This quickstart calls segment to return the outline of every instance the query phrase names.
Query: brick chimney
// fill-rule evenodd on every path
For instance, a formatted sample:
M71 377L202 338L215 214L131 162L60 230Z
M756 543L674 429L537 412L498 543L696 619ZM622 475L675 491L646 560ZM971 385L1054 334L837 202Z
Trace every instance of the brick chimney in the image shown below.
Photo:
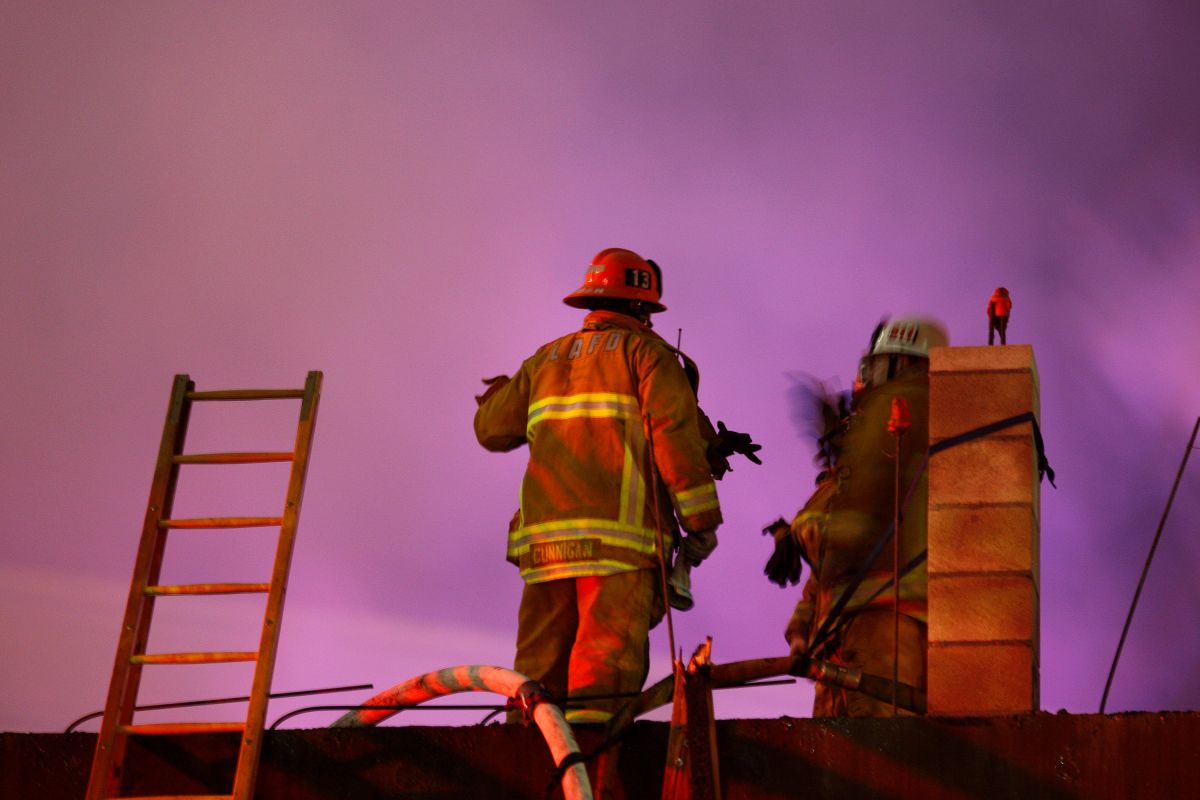
M1032 425L1023 423L932 455L929 465L928 518L928 713L932 715L985 715L1029 713L1039 709L1039 479ZM930 444L1030 410L1039 417L1039 382L1031 345L937 348L930 351Z

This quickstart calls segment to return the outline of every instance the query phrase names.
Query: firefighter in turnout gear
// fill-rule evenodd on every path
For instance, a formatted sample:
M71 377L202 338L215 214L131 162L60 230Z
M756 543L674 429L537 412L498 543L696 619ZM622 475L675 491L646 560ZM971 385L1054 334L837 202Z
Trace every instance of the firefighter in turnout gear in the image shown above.
M525 584L520 605L514 669L541 683L553 698L639 692L648 672L648 630L662 618L659 536L663 531L669 548L682 532L681 551L691 564L699 564L717 547L716 530L722 519L714 478L731 452L743 452L755 460L753 442L720 437L698 407L695 390L676 350L651 330L649 315L666 310L661 301L662 274L657 265L628 250L613 248L599 252L588 269L582 286L563 300L570 306L589 310L581 328L540 347L511 378L488 379L473 422L479 443L490 451L508 451L528 443L530 460L521 487L520 510L510 526L507 556L519 569ZM566 716L573 722L606 722L625 700L610 698L573 703Z
M988 343L989 347L994 344L995 335L998 333L1001 345L1006 345L1006 332L1013 304L1008 291L1005 287L997 287L989 299L987 307L987 314L989 322Z
M789 525L797 549L810 563L811 571L785 633L793 655L805 654L860 668L863 672L891 679L895 668L898 681L923 689L926 682L927 617L927 571L920 557L926 547L927 478L922 476L901 516L899 531L899 615L897 620L892 583L894 567L891 542L877 552L876 547L892 524L894 514L896 457L899 461L901 502L921 468L928 445L928 348L948 345L948 336L938 323L919 318L899 318L881 324L861 365L849 415L826 434L833 447L830 468L821 475L815 492ZM817 683L813 716L889 716L892 705L840 687ZM894 401L906 401L912 425L899 437L888 429ZM836 619L827 620L843 593L853 591ZM894 658L895 629L898 624L898 659ZM905 573L902 569L916 558L920 562ZM852 590L853 581L862 573L862 581Z

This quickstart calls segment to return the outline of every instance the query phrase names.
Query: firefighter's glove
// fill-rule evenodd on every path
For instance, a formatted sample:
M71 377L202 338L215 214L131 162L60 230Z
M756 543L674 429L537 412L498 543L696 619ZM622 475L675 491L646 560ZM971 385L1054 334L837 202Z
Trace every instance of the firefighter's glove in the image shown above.
M716 548L718 543L715 529L709 529L689 534L683 539L682 546L683 554L690 565L697 566L707 559Z
M717 452L722 456L726 457L732 454L741 454L754 463L761 465L761 461L757 455L762 446L753 442L752 438L749 434L734 431L727 429L723 421L718 421L717 440Z
M690 575L691 565L685 557L676 560L667 583L668 601L671 608L681 611L690 611L694 606L694 598L691 591L691 582Z
M491 396L509 383L511 379L506 375L499 375L489 378L483 378L482 381L487 387L483 394L474 396L478 406L482 406Z
M763 528L763 535L773 535L775 543L774 550L764 569L764 573L771 582L785 588L799 583L803 564L808 558L803 546L792 534L790 527L781 517Z

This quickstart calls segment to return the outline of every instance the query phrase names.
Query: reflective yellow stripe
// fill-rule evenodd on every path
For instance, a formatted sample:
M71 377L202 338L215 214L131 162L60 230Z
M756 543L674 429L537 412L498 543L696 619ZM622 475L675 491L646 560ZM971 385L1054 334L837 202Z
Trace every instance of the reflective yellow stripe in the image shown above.
M719 503L716 491L715 483L710 482L698 487L682 491L676 494L676 501L682 514L686 516L691 516L709 510L719 508Z
M594 518L573 518L575 519L556 520L524 526L520 529L520 533L537 534L548 532L564 532L593 535L607 531L619 533L626 533L653 534L653 529L619 522L610 519Z
M655 551L654 540L655 530L624 524L608 520L578 519L549 522L522 528L510 534L508 551L510 556L518 556L528 551L530 545L584 538L598 539L601 544L628 549L640 553L651 553Z
M630 494L632 486L631 482L633 477L633 460L627 430L624 445L622 476L620 491L618 519L622 522L628 524L632 504Z
M634 396L611 393L582 393L576 395L547 397L529 406L527 420L527 431L539 422L550 419L590 418L630 418L638 415L638 401Z
M559 405L566 405L583 402L598 403L607 402L637 404L636 398L630 395L617 393L603 392L589 392L563 396L549 396L530 405L530 413L546 406Z
M624 431L624 454L618 519L625 524L636 525L640 520L647 490L645 478L641 470L645 441L641 425L627 424Z
M612 560L572 564L552 565L547 567L526 569L521 571L522 578L527 582L531 583L568 578L583 577L599 577L636 570L638 567L623 562Z
M570 723L606 723L614 716L612 712L603 711L591 709L568 709L565 713L565 719Z
M508 552L509 556L521 556L528 552L532 545L551 544L570 541L579 538L595 539L603 546L620 548L638 553L648 554L656 551L652 530L646 534L635 537L627 536L598 534L594 532L590 533L585 537L573 535L561 536L549 536L534 538L517 536L509 542Z

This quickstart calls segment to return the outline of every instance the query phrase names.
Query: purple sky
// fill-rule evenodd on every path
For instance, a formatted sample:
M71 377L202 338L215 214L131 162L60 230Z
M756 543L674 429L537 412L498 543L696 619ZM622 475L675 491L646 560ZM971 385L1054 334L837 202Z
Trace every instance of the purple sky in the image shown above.
M883 313L921 311L945 319L955 345L986 342L985 301L997 284L1015 298L1009 341L1033 344L1041 378L1042 430L1060 488L1042 490L1042 707L1093 713L1140 570L1200 405L1200 92L1200 8L1188 2L669 4L648 11L642 3L6 3L0 11L0 344L6 376L0 434L0 730L54 731L103 704L172 374L190 372L200 388L301 385L307 369L323 369L326 379L275 679L276 691L372 681L379 689L426 671L462 663L511 664L520 577L502 558L525 455L483 452L470 428L479 377L513 371L536 346L576 326L582 314L561 304L598 249L627 246L663 265L668 311L655 323L700 363L705 410L764 444L762 468L742 463L719 486L726 517L717 554L695 574L697 609L675 619L678 644L688 651L711 633L718 662L784 654L782 631L798 593L766 582L764 522L796 511L812 487L811 449L788 421L789 371L848 381L871 329ZM1183 481L1118 673L1108 709L1200 709L1200 463ZM260 600L161 600L152 646L251 649ZM222 484L211 474L184 473L177 512L276 514L283 481L248 472ZM189 450L289 447L295 419L226 408L195 420ZM219 559L181 536L171 547L164 578L251 581L262 538L231 533ZM149 670L142 703L244 693L249 682L241 666L201 674ZM718 716L807 716L812 692L807 685L718 693ZM430 725L479 719L413 711L395 721ZM662 630L654 635L652 681L668 671ZM322 726L336 716L313 714L290 724ZM299 704L276 703L270 719Z

